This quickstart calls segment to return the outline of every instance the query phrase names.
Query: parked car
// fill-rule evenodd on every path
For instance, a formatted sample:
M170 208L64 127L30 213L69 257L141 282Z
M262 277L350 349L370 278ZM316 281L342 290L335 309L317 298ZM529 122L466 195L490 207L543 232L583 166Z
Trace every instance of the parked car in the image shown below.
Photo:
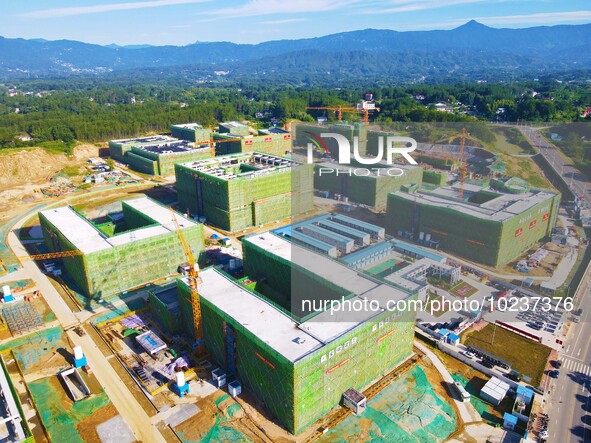
M482 365L488 368L493 368L495 366L493 362L487 359L483 359L481 362Z
M469 358L471 359L475 357L475 354L473 352L469 351L464 351L463 354L464 355Z

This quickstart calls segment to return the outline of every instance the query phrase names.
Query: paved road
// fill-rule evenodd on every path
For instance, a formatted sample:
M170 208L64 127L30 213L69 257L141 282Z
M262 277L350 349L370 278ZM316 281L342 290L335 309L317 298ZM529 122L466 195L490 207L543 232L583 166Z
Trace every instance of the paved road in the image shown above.
M144 442L165 443L164 439L142 407L137 401L89 335L79 336L70 330L66 333L73 344L81 346L87 357L90 366L101 385L137 440ZM72 312L48 279L39 269L33 261L24 261L23 267L28 277L35 281L44 298L56 316L61 325L66 329L79 323L79 319ZM17 256L27 255L26 251L13 230L8 236L7 242ZM17 229L24 221L24 219L13 228Z
M564 346L564 350L559 357L562 362L559 378L551 381L548 388L550 392L548 403L545 409L550 416L549 433L551 442L569 443L574 442L591 442L591 394L589 390L591 386L591 347L589 341L591 334L591 308L584 308L580 323L574 324ZM591 284L582 295L580 306L585 307L591 300Z
M526 126L517 126L524 135L537 149L544 157L552 167L563 179L566 184L573 194L580 197L584 195L586 199L591 199L591 187L586 177L569 161L560 153L558 149L542 136L533 128Z
M591 364L591 308L587 307L591 301L591 276L586 276L581 284L576 303L584 310L579 324L572 324L559 357L563 364L558 379L551 379L547 389L551 393L546 396L547 404L544 410L550 415L549 432L549 442L569 443L574 442L591 442ZM591 199L591 187L587 178L546 139L531 127L519 126L519 129L537 149L576 197L584 196L587 200Z

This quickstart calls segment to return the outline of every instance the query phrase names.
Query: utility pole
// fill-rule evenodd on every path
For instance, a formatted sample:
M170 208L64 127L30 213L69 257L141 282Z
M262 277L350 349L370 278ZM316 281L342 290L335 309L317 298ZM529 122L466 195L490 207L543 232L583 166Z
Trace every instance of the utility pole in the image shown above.
M496 335L497 325L496 321L495 320L494 327L492 341L492 343L490 344L494 345L495 335Z

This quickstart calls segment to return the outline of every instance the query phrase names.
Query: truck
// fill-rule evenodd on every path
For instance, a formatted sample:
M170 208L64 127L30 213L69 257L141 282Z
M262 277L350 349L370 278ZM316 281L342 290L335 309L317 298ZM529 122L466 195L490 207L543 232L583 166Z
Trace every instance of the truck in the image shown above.
M471 397L471 396L459 382L454 382L451 386L462 402L469 401Z

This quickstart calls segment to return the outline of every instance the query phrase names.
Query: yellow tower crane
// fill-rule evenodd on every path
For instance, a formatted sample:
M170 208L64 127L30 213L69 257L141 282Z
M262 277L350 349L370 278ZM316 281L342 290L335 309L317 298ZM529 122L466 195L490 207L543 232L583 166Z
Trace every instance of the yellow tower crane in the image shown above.
M464 158L464 154L465 144L466 139L476 140L471 137L469 132L465 128L461 128L463 129L457 134L438 141L435 143L448 142L452 142L460 138L460 150L459 167L458 166L459 173L459 180L460 184L458 196L460 200L463 200L464 189L464 185L465 181L468 171L467 163Z
M324 107L306 107L307 110L327 110L336 111L337 115L337 119L339 122L342 120L342 116L343 112L359 113L363 113L363 123L369 123L369 114L375 110L379 112L380 108L376 107L372 109L368 108L347 107L343 106L326 106Z
M54 252L42 254L37 254L25 256L18 256L17 258L21 260L34 260L32 261L56 258L68 257L72 256L83 255L83 252L79 250L70 250L68 251L64 251Z
M198 354L202 354L202 327L201 316L200 299L198 289L201 280L199 276L199 269L194 256L192 249L185 239L180 227L173 209L169 208L171 212L172 218L188 264L189 268L187 273L188 277L188 282L191 293L191 303L193 314L193 321L196 340L198 347Z

